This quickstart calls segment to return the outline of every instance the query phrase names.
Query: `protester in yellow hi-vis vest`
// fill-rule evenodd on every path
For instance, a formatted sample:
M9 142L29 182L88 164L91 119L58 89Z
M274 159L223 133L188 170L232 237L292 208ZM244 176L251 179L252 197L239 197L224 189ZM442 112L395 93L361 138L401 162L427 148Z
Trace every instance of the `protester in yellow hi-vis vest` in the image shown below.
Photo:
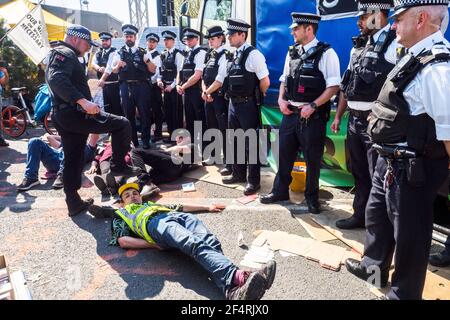
M217 204L209 206L191 205L160 205L151 202L143 203L138 184L130 183L119 188L119 194L121 199L120 206L118 210L112 208L91 206L89 210L96 218L113 217L112 226L113 238L110 244L119 246L125 249L156 249L160 250L177 249L191 257L210 273L212 279L229 300L259 300L272 285L276 271L275 261L271 261L258 271L251 272L241 270L224 255L219 241L196 216L184 212L220 212L225 209L224 205Z

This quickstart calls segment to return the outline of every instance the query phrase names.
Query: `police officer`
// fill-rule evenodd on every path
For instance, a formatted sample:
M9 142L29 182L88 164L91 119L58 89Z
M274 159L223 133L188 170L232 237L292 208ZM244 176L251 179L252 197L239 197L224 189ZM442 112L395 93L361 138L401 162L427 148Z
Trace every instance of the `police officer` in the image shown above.
M152 138L152 142L156 142L162 139L162 127L164 119L164 115L162 109L162 93L160 88L158 87L157 82L160 66L161 68L161 61L160 54L157 50L157 48L160 38L157 34L151 33L146 36L147 44L147 54L151 60L153 64L155 64L156 68L155 72L151 73L150 84L150 100L151 116L153 120L152 123L155 123L155 130L154 135Z
M106 69L111 65L111 61L117 49L112 46L112 35L107 32L103 32L98 35L102 42L102 47L95 56L93 62L93 69L97 72L97 76L100 81L99 86L103 87L103 95L105 111L112 114L120 116L124 115L121 104L120 95L120 89L117 75ZM103 77L106 71L109 75L108 77Z
M201 81L205 64L206 49L199 45L200 32L190 28L186 28L183 33L183 39L187 46L187 54L184 60L183 67L177 80L177 90L179 95L184 95L184 107L186 123L186 128L190 133L192 141L196 141L194 135L194 123L197 121L201 121L203 130L206 130L206 124L203 101L201 97Z
M339 90L340 78L340 69L338 56L329 44L317 40L316 35L321 17L314 14L293 12L292 14L293 23L290 27L296 44L290 47L287 55L283 74L280 79L279 105L284 116L280 129L280 143L279 168L271 194L261 197L261 203L268 204L289 199L289 189L292 179L291 173L300 148L303 153L307 165L306 198L309 211L314 214L320 214L319 191L319 180L326 135L326 125L330 115L331 99Z
M183 65L184 57L181 51L175 48L175 44L176 34L171 31L167 30L162 32L162 36L164 39L165 49L161 55L161 66L158 78L158 85L164 94L163 99L163 107L165 118L170 136L172 136L173 131L183 127L183 113L181 97L178 94L176 88L176 82L178 73L181 72ZM170 138L164 142L171 142L171 138Z
M156 67L149 58L145 49L141 48L136 44L138 29L132 25L128 24L121 27L125 37L125 44L114 57L112 63L112 71L119 74L120 92L122 103L126 116L130 122L132 127L132 140L135 147L139 146L136 124L136 106L139 110L141 129L141 138L144 149L150 149L150 132L151 128L150 117L149 98L150 88L148 83L149 73L155 72Z
M227 68L229 59L231 55L229 51L225 49L225 45L226 41L224 31L220 26L213 26L207 30L207 34L205 36L208 40L210 48L205 61L205 68L203 73L202 94L202 98L205 102L205 111L207 126L208 129L218 129L221 131L223 138L222 144L224 157L222 162L226 165L220 171L221 175L228 176L232 174L232 165L226 163L226 145L227 147L226 131L228 128L228 101L224 98L223 85L224 81L227 75Z
M235 130L242 129L245 131L251 130L258 131L261 126L260 110L259 107L262 103L262 98L266 93L270 85L269 73L265 59L261 52L246 42L250 25L244 21L239 19L227 19L228 38L231 46L236 48L233 60L228 69L226 92L230 99L229 110L229 128ZM235 157L233 165L232 175L223 179L223 184L233 184L241 182L247 182L244 193L246 195L251 195L256 193L260 188L260 166L258 144L251 146L249 142L246 147L246 164L239 164L236 158L237 154L236 147L234 153Z
M349 272L366 281L375 280L381 287L386 286L393 258L395 270L392 277L390 290L387 295L387 299L421 299L424 286L433 228L433 203L440 188L448 175L448 164L450 149L450 109L446 106L450 106L450 46L439 29L448 9L449 0L395 0L393 28L397 31L397 41L406 48L408 53L396 66L389 75L373 108L368 130L374 144L380 155L376 167L366 212L366 238L364 258L361 262L351 259L347 260L346 265Z
M78 59L90 50L92 44L91 33L87 28L77 25L72 25L67 29L64 41L59 43L49 54L46 78L51 94L54 113L53 118L56 128L61 136L65 157L63 177L66 200L70 217L85 211L94 200L83 201L77 192L81 187L81 178L84 162L83 155L89 133L112 133L113 153L111 168L112 174L123 175L130 175L138 172L125 164L124 159L125 155L129 150L131 135L130 123L124 118L101 112L99 106L91 102L92 99L83 67Z
M371 112L373 102L377 99L388 74L393 68L396 62L396 50L398 46L396 39L396 31L392 30L388 20L389 11L393 4L393 0L360 0L358 4L359 14L358 26L362 36L369 40L365 45L357 45L352 49L350 63L343 80L339 103L335 118L331 128L335 132L339 132L341 119L348 105L350 113L348 129L347 142L351 165L351 171L354 177L356 189L353 205L354 214L351 218L337 221L337 227L343 229L364 228L365 211L372 184L372 178L378 155L372 147L372 143L367 132L368 117Z

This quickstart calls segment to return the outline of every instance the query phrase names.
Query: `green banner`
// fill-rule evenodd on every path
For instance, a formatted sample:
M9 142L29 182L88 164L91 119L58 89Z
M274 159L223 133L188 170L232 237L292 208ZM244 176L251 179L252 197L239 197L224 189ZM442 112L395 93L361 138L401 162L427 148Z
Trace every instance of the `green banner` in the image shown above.
M336 187L354 187L354 179L350 172L348 172L347 163L348 156L346 150L346 145L348 118L348 114L345 114L341 123L341 129L339 133L335 133L331 132L331 124L333 120L330 120L327 126L327 139L326 137L324 156L322 161L321 180L321 185ZM262 107L262 121L264 129L279 129L283 116L279 108L269 107ZM278 170L278 166L271 152L269 152L269 164L276 173ZM270 133L270 140L273 142L276 138L275 133ZM335 111L332 111L331 119L334 119ZM302 159L301 153L299 153L299 161L303 160Z

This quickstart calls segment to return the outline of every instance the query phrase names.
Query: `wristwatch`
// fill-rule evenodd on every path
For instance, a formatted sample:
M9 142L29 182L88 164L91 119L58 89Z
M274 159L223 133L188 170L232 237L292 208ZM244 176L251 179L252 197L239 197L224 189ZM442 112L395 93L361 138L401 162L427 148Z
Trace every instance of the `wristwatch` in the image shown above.
M315 102L311 102L313 103L310 103L310 107L315 110L317 110L318 106Z

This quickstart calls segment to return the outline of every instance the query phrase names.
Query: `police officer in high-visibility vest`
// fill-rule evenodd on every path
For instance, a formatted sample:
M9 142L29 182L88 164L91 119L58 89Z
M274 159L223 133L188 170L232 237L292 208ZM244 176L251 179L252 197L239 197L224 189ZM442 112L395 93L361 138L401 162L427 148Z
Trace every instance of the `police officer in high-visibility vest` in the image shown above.
M228 102L224 96L223 84L227 74L227 68L231 53L225 47L226 41L224 31L220 26L213 26L207 30L207 34L205 36L208 40L210 46L210 50L206 56L205 67L203 74L202 93L202 97L205 102L205 110L207 126L208 129L218 129L222 133L223 139L222 143L223 149L223 163L225 166L220 171L221 175L228 176L232 174L232 164L226 164L226 153L227 146L226 131L228 128Z
M156 142L162 139L162 128L164 119L164 115L162 109L162 93L160 88L158 87L157 82L160 66L161 68L161 61L160 54L157 50L157 48L160 38L157 34L151 33L146 36L147 44L147 53L150 57L152 61L156 66L155 72L150 73L150 88L151 86L150 95L150 102L152 122L155 126L154 136L152 138L152 142Z
M306 191L305 195L309 211L314 214L320 214L319 191L319 180L326 135L326 125L329 119L331 106L330 100L339 90L341 76L338 56L329 44L319 41L316 37L321 17L315 14L293 12L292 14L293 23L290 27L296 44L290 47L286 58L284 72L280 79L281 83L278 103L281 111L284 115L280 129L279 169L274 184L272 192L268 195L261 197L261 203L268 204L289 199L289 189L292 179L291 173L299 152L302 151L307 167Z
M161 64L157 81L158 85L163 92L163 109L168 129L169 135L172 136L172 134L175 130L183 127L183 113L181 97L177 92L176 87L176 83L178 73L181 72L183 65L184 57L181 51L175 47L176 34L170 30L162 31L162 35L166 49L160 54ZM170 138L164 142L171 142L171 138Z
M177 82L177 90L180 95L184 95L184 107L186 124L186 128L190 133L192 141L195 141L194 136L194 124L196 121L201 122L203 130L199 133L203 136L203 132L206 128L206 124L204 108L204 104L201 95L201 81L205 64L206 49L200 46L199 42L201 34L196 30L188 28L183 31L183 38L188 48L187 54L184 60L183 67L179 75Z
M235 130L243 129L245 131L252 130L257 132L261 127L260 107L262 103L262 98L266 93L270 85L269 73L265 58L261 52L246 42L248 37L248 31L251 26L243 20L237 19L227 19L228 38L231 46L237 49L228 70L226 93L230 100L229 109L229 128ZM223 179L223 184L233 184L243 182L247 182L244 193L246 195L255 195L260 188L260 181L261 179L260 170L259 147L257 142L251 144L249 140L246 144L245 158L246 164L238 163L237 146L235 146L233 169L232 175Z
M361 262L351 259L346 261L347 270L358 277L383 288L387 283L393 261L394 269L387 298L406 300L421 299L426 277L433 227L433 203L440 188L448 176L448 168L450 149L450 53L450 45L441 32L441 25L447 13L449 0L394 0L393 29L397 31L397 42L406 48L407 52L388 76L379 96L373 107L369 122L368 131L380 156L377 163L366 212L366 237L364 257Z
M112 69L114 73L119 72L120 91L122 103L126 115L132 126L132 140L135 147L139 146L136 123L136 108L138 109L140 117L141 133L141 138L144 149L150 149L150 130L151 130L149 101L150 87L148 81L150 72L155 72L156 67L152 62L145 49L141 48L136 43L138 30L134 25L127 24L122 27L125 39L125 44L117 53L114 57L112 63Z
M106 31L99 34L102 43L102 47L94 57L93 64L92 63L93 69L97 72L97 76L100 81L99 85L103 88L103 92L104 108L106 112L120 116L124 115L121 104L120 93L120 89L118 79L118 75L111 72L111 70L107 69L111 64L112 59L117 49L112 46L112 35ZM110 75L107 77L103 78L105 72Z
M74 216L84 212L93 202L92 198L84 202L78 193L81 186L81 179L84 163L84 150L89 133L111 133L113 153L111 161L111 172L115 175L133 175L139 173L135 169L126 165L124 158L130 147L131 129L129 121L125 118L102 112L97 104L93 103L84 68L77 58L90 50L92 44L91 33L87 28L77 25L73 25L67 28L65 39L52 49L47 59L46 80L50 90L54 114L53 119L57 130L61 137L64 153L64 163L63 180L69 216Z
M393 68L396 62L396 50L398 46L396 39L396 31L392 30L388 20L389 9L394 5L392 0L360 0L358 4L359 10L358 26L362 35L368 39L366 44L353 48L351 52L351 60L342 82L339 103L335 118L331 128L335 132L339 132L341 119L348 105L350 115L347 138L347 144L350 157L351 171L355 179L355 196L353 204L354 214L350 218L337 221L337 227L343 229L364 228L366 206L372 185L372 177L377 160L378 154L372 147L372 143L367 132L368 117L372 110L373 102L377 99L383 85L389 73Z

